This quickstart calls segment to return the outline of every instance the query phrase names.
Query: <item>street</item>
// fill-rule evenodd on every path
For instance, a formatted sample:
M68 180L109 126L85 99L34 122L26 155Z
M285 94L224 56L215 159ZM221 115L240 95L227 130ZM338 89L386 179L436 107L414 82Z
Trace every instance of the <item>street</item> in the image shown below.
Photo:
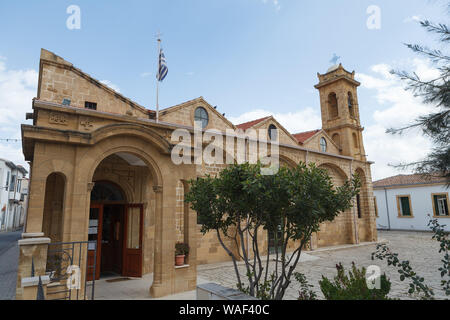
M18 247L17 241L20 239L22 231L21 230L13 232L8 232L0 233L0 300L15 300L15 292L17 276L17 269L19 252Z

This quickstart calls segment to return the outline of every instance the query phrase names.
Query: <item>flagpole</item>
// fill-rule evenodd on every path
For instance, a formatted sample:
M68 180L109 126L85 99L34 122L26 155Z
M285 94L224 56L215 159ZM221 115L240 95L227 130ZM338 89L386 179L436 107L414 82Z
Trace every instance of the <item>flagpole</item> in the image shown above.
M156 122L159 122L159 80L157 76L157 80L156 99ZM158 40L157 38L158 46L158 73L159 75L160 61L160 45L161 41L160 37L160 33L158 31Z

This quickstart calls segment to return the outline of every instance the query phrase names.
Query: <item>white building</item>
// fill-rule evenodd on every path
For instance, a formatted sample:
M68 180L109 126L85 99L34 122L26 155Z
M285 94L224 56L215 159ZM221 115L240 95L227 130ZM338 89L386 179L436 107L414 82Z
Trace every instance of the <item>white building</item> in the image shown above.
M400 175L387 178L373 182L375 206L377 215L377 229L405 230L430 231L428 224L430 217L437 218L441 225L446 225L445 230L450 232L449 189L447 189L445 179L438 177L429 177L417 174L411 175Z
M0 158L0 231L9 231L17 229L23 225L25 218L27 205L28 183L28 178L26 178L27 170L23 167L19 165L15 165L13 162Z

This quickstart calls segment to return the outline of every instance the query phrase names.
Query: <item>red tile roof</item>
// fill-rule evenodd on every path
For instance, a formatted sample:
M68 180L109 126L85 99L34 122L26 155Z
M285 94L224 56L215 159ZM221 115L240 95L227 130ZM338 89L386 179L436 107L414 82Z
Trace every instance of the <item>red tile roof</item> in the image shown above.
M319 129L314 130L305 132L298 133L293 135L299 143L303 144L304 142L313 136L320 131L322 131Z
M237 125L235 126L238 128L244 130L244 131L265 120L271 117L269 116L262 118L251 121Z
M413 174L409 175L399 175L386 178L379 180L373 182L373 187L378 188L390 186L398 186L427 184L442 183L446 183L446 178L438 176L431 176L420 174Z

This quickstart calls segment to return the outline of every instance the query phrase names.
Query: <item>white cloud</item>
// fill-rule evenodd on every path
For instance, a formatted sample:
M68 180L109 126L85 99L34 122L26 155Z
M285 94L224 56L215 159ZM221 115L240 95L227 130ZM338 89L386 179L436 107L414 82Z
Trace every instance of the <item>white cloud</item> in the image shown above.
M21 123L26 123L25 118L25 114L32 111L32 100L36 95L37 90L38 72L30 69L26 70L11 70L7 68L6 62L6 58L0 57L0 138L5 139L21 139L21 132L20 127ZM28 168L23 155L21 146L21 142L8 142L0 140L0 158L4 158L12 161L17 164L21 164Z
M365 128L364 136L365 149L368 159L375 162L372 168L372 176L374 180L402 173L411 173L399 171L388 164L410 163L423 159L431 149L432 145L430 141L421 134L419 129L410 130L401 135L392 135L385 132L390 127L398 128L410 124L418 117L431 112L434 107L422 103L420 97L414 97L413 93L404 89L405 83L388 72L393 68L386 64L379 64L371 67L371 74L357 74L357 78L362 84L360 91L367 90L372 96L375 103L368 107L376 106L372 113L373 123ZM422 59L413 59L398 64L395 68L404 69L416 72L422 79L429 80L438 77L438 70L432 67L429 61Z
M422 21L420 20L424 20L423 19L421 15L415 15L408 17L403 20L404 23L417 22Z
M270 1L274 6L276 11L279 11L281 8L281 4L280 6L279 0L263 0L261 1L265 4Z
M139 75L144 78L152 75L154 73L148 72L144 72Z
M258 109L247 112L237 117L227 117L231 122L235 124L239 124L272 115L273 117L291 133L296 133L316 129L321 127L321 123L320 110L308 107L296 112L278 113L274 113L267 110L262 109Z
M119 93L121 92L119 87L110 81L108 80L101 80L100 82L105 85Z

